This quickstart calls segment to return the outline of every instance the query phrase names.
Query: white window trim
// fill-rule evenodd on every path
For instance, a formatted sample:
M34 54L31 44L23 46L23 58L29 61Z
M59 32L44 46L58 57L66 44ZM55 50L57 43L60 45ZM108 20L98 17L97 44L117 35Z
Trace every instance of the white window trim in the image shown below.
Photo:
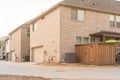
M85 11L81 9L75 9L71 8L71 19L74 20L81 21L81 22L85 21ZM77 12L77 16L76 14L77 18L78 19L73 19L72 16L72 10L76 10ZM84 15L82 16L78 15L80 14Z

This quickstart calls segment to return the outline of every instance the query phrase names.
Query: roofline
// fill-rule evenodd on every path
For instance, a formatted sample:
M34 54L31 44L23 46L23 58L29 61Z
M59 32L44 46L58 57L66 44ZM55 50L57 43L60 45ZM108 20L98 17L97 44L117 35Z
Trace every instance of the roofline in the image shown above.
M59 2L59 3L50 8L41 14L34 18L27 22L29 23L26 24L30 24L35 22L41 18L44 18L45 16L46 15L53 11L54 10L59 7L61 2Z
M6 41L10 40L9 39L9 37L4 40Z
M13 34L13 33L24 26L24 27L30 24L35 22L41 18L42 18L46 15L53 11L54 10L58 7L60 2L59 3L55 5L40 15L39 15L36 17L30 20L23 24L19 26L8 34L9 35Z
M105 11L97 10L87 8L74 6L72 5L65 4L61 2L58 3L52 7L50 8L46 11L40 15L34 18L27 22L29 23L26 24L30 24L35 22L41 18L43 18L43 17L51 12L60 6L71 7L78 8L86 10L99 12L104 13L116 15L120 15L120 13L118 14L113 12L113 13Z
M25 28L26 25L27 27L27 22L19 26L9 33L8 35L11 35L12 34L21 28Z
M25 28L25 26L35 22L41 18L42 18L46 17L44 16L48 14L60 6L72 7L77 8L83 9L86 10L94 11L104 13L116 15L120 15L120 13L114 13L113 11L113 13L105 11L97 10L87 8L81 7L79 7L75 6L62 3L64 1L62 1L58 3L57 4L50 8L46 11L40 15L39 15L36 17L21 25L15 29L11 32L8 34L10 35L16 31L24 26Z
M80 7L72 5L61 3L60 2L59 6L72 7L82 9L86 10L99 12L104 13L117 15L120 15L120 13L116 13L112 12L114 13L111 12L98 10L88 8Z

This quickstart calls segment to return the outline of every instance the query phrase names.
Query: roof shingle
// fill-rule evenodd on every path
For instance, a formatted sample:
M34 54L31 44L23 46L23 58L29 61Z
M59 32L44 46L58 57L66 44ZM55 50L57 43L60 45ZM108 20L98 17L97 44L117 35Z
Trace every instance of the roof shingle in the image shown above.
M93 10L105 12L117 14L120 14L120 1L112 0L65 0L60 3L61 5L72 6L82 8Z

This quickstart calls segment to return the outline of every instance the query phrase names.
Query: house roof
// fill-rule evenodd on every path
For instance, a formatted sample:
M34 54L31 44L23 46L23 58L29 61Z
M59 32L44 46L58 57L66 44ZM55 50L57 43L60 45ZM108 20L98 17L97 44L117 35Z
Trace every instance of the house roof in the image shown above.
M48 13L52 11L58 7L58 4L55 5L46 11L42 14L41 14L34 18L30 20L19 26L8 34L10 35L14 33L14 32L23 27L25 27L30 24L35 22L36 21L41 18L45 18L43 17L48 14Z
M13 33L21 28L28 27L27 24L28 26L28 22L25 23L19 26L15 29L9 33L9 35L13 34Z
M46 11L40 15L34 18L23 24L11 32L10 31L9 35L13 33L17 30L26 25L33 23L39 19L42 18L44 18L44 16L51 12L55 9L60 6L68 6L80 8L84 9L97 11L107 13L115 14L120 15L120 2L119 1L111 0L64 0L60 2Z
M54 10L55 9L60 6L68 6L80 8L84 9L89 10L97 11L105 13L114 14L120 15L120 1L110 0L64 0L60 2L46 11L42 14L29 21L28 24L34 22L43 17Z
M103 12L105 12L115 14L119 14L120 16L120 1L114 0L65 0L60 3L60 4L68 6L72 6L76 7L81 8L92 10Z
M8 41L9 40L9 36L6 36L5 39L5 41Z

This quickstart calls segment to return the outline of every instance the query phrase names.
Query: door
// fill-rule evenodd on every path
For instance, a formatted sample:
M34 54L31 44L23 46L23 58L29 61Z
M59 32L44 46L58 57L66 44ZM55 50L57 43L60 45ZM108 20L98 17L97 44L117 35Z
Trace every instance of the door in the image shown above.
M16 60L16 56L14 51L12 52L11 53L11 58L14 63Z
M45 62L44 61L43 50L42 48L34 48L33 51L33 58L34 62L41 63Z

